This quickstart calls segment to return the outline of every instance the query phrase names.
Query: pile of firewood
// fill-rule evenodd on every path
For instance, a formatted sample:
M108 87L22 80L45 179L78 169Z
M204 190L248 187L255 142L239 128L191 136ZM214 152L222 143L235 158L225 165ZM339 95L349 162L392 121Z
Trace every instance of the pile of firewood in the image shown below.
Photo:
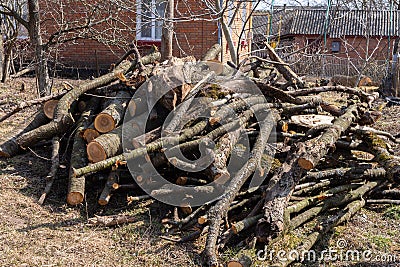
M205 195L215 193L219 196L196 207L196 194L182 196L180 203L173 205L171 215L161 220L169 230L169 235L162 238L181 243L207 234L204 252L205 265L218 266L218 252L230 244L242 242L243 247L251 247L257 243L272 243L288 233L317 218L316 226L298 246L298 251L308 250L328 231L347 220L367 203L390 203L399 204L400 158L392 154L389 143L400 141L392 135L370 127L381 115L379 110L373 110L370 105L378 97L374 94L368 94L356 88L305 82L292 71L271 48L268 60L254 57L243 60L238 66L217 64L215 59L222 49L217 45L210 49L200 63L192 58L176 58L160 63L160 53L155 49L142 58L136 51L134 60L121 60L110 73L66 90L60 94L24 102L0 119L4 120L26 107L43 104L42 109L27 127L0 145L0 156L11 157L24 150L52 140L52 166L46 179L46 187L38 202L42 204L50 191L59 166L60 142L70 142L71 152L68 190L66 198L69 205L78 205L85 200L85 177L108 170L108 177L98 201L99 205L107 205L112 195L123 189L128 189L133 194L126 200L130 203L150 198L167 199L180 194L174 184ZM149 81L171 66L173 70L183 70L183 83L157 98L162 91ZM93 225L113 225L133 221L128 216L99 217L89 220ZM320 94L326 92L336 92L346 105L340 107ZM156 180L148 168L149 164L165 178L164 182L149 186ZM228 166L233 157L248 157L232 171ZM249 264L247 257L230 261L227 266L245 266ZM246 90L243 76L252 83L261 94L253 94ZM168 152L177 150L192 161L187 162L175 157L167 157ZM222 76L225 82L223 87L216 83ZM257 176L262 178L259 183L249 182ZM290 261L275 263L281 266L289 265ZM204 168L197 168L206 162Z

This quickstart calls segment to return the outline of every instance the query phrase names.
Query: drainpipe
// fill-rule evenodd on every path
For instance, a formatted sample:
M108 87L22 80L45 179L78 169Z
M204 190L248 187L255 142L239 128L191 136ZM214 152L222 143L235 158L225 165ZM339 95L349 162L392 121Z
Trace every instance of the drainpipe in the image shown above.
M223 51L222 36L222 31L221 24L218 20L218 42L220 45L222 49L220 55L220 61L223 62L223 56L224 58L223 53L224 55ZM223 1L225 0L220 0L220 4L221 8L223 5Z
M269 42L270 37L272 34L272 21L274 9L274 1L276 0L272 0L271 5L270 11L269 22L269 31L267 39L268 44Z

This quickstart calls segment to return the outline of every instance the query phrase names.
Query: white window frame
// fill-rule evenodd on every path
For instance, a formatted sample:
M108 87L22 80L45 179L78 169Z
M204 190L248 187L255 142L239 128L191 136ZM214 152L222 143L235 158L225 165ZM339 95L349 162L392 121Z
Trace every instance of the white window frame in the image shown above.
M157 11L156 8L156 0L151 0L151 14L152 12L151 19L151 37L142 37L142 31L141 33L142 27L142 0L137 0L137 4L136 31L136 38L137 40L150 41L161 41L161 36L160 38L156 38L156 15L155 15Z

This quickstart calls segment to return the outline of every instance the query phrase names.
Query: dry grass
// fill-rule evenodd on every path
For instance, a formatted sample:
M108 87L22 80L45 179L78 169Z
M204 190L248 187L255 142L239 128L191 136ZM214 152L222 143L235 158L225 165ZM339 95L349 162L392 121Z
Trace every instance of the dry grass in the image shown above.
M0 243L0 266L156 266L199 266L201 259L198 254L202 249L202 242L189 243L181 245L162 240L158 236L165 231L159 221L170 210L164 205L150 200L131 207L127 207L123 195L114 197L108 207L100 207L95 204L102 184L94 179L90 181L92 190L88 194L84 205L72 208L65 205L67 169L60 169L53 190L44 206L37 205L36 201L44 186L43 178L47 174L50 164L45 158L49 158L50 148L44 146L33 149L41 158L30 152L12 158L0 160ZM374 254L387 253L395 255L400 261L400 219L395 216L399 210L388 211L386 206L366 207L344 226L338 227L330 236L326 236L320 247L329 246L334 249L338 239L345 239L349 248L358 250L371 249ZM91 227L86 226L87 218L96 214L114 214L121 213L136 216L138 222L113 228ZM34 81L25 78L26 92L15 92L15 88L20 88L21 80L0 88L1 99L7 97L15 101L36 97L33 92L28 91ZM377 123L377 127L395 134L399 133L400 127L398 119L400 107L385 108L383 118ZM10 135L17 126L21 125L35 110L29 109L0 124L0 141ZM379 265L357 265L357 263L335 262L332 266L377 266ZM237 251L232 247L221 256L225 259L230 259ZM1 106L0 113L7 110L10 106ZM64 156L62 164L66 164L68 158ZM399 147L395 145L394 150L399 154ZM257 266L263 266L263 261L258 261ZM385 262L379 266L389 266Z

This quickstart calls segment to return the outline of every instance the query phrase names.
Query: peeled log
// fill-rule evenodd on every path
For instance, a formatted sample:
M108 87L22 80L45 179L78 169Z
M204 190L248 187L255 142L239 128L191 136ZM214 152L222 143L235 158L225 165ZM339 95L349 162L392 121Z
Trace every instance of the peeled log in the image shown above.
M44 124L50 120L46 117L46 116L43 111L39 111L34 117L30 123L23 129L21 130L15 135L6 141L0 144L0 157L11 157L15 155L19 152L19 147L16 141L19 136L36 128Z
M111 131L116 128L116 127L123 119L126 108L131 98L130 93L125 91L119 91L113 100L101 113L97 115L94 122L94 126L97 131L101 133L106 133Z
M54 99L55 100L50 100L45 102L43 105L43 111L47 118L52 119L53 119L54 115L54 112L57 106L59 101Z

